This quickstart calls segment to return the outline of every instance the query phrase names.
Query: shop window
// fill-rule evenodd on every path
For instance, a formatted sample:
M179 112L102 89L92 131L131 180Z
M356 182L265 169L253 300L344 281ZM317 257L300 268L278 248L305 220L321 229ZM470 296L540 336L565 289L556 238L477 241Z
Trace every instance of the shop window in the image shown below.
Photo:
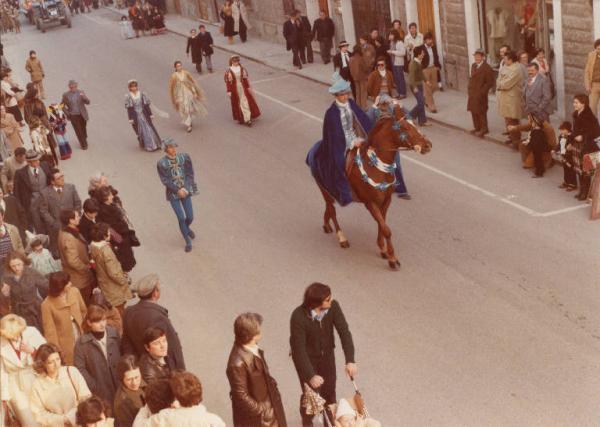
M554 47L554 35L553 0L479 0L479 26L481 38L480 42L487 52L490 65L497 71L500 63L499 52L501 46L507 45L514 51L520 54L524 52L527 53L529 62L535 59L539 50L543 48L545 57L542 61L547 67L548 75L552 81L552 87L555 80Z

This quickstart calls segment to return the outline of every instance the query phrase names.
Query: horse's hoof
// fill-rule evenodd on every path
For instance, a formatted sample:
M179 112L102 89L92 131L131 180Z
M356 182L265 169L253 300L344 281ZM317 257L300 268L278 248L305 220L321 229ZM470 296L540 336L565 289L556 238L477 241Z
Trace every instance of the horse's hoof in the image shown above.
M387 253L383 252L380 252L380 256L384 259L387 259L388 258Z
M340 242L340 247L346 249L350 247L349 241L344 241Z
M323 229L324 233L329 234L333 232L333 230L329 224L325 224L327 225L323 225Z
M392 270L396 270L400 268L401 265L399 261L397 260L393 261L389 260L391 261L388 261L388 264Z

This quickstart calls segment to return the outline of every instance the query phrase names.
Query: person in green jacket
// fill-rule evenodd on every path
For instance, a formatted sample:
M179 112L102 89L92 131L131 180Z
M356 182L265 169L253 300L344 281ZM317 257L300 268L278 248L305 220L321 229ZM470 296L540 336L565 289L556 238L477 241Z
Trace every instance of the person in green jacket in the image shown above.
M418 46L414 48L413 53L414 57L409 66L408 80L411 91L414 93L417 103L414 108L409 112L410 116L417 119L419 126L428 126L425 109L424 86L426 84L430 84L425 79L421 62L425 55L425 48L422 46Z
M336 403L336 380L334 327L336 329L341 341L346 363L345 368L346 374L350 377L355 376L358 370L354 356L354 346L351 333L339 303L333 299L330 287L321 283L312 283L305 291L303 303L292 312L290 324L291 332L290 336L291 354L302 388L307 384L324 398L328 404ZM307 415L301 406L300 410L302 418L303 426L312 426L312 417Z

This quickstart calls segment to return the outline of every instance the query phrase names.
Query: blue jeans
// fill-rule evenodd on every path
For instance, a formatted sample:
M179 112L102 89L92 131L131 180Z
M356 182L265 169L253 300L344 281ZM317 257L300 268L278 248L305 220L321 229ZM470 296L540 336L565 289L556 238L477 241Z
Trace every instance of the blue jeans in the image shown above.
M397 91L399 96L406 96L406 86L404 74L404 66L394 66L392 67L393 75Z
M395 172L396 185L394 191L395 192L402 195L407 194L408 194L408 192L403 176L400 160L400 155L401 154L397 153L395 161L397 165Z
M191 244L191 239L189 236L189 227L193 221L193 211L192 200L191 196L187 196L186 198L182 199L178 198L170 200L170 203L177 217L179 225L180 230L185 240L186 244Z
M413 92L415 96L417 103L414 108L410 112L410 116L417 119L418 124L421 125L427 122L427 119L425 109L425 101L424 96L423 85L421 84L416 87L417 92Z

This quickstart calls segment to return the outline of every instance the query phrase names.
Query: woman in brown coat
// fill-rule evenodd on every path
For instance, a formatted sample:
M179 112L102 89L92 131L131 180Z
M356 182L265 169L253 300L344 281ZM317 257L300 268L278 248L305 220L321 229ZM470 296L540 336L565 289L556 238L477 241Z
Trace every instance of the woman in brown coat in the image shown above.
M93 227L91 232L92 242L90 245L90 253L92 258L95 263L95 268L98 285L108 302L119 311L122 317L124 311L124 307L127 301L133 297L129 287L130 279L123 270L110 245L110 237L109 226L105 223L98 223Z
M356 95L356 102L364 111L367 107L367 84L370 71L371 71L366 59L363 56L362 48L358 45L355 45L353 50L349 65L351 75L355 83Z
M95 283L95 279L90 267L90 262L88 254L87 242L80 234L77 228L80 218L79 213L75 211L69 211L61 215L61 223L63 227L58 236L58 245L63 271L69 274L72 282L75 287L80 290L81 294L85 301L89 300Z
M23 141L20 134L21 126L16 120L12 114L6 112L6 108L3 104L0 108L0 129L4 134L8 143L9 147L12 152L17 148L23 146Z
M257 344L261 337L262 316L255 313L244 313L237 317L234 323L235 342L230 354L226 372L230 384L234 426L253 427L286 427L287 425L281 398L276 382L270 374L263 352Z
M83 320L86 316L87 310L80 293L72 284L69 275L64 272L56 272L50 274L48 296L41 304L42 320L45 338L48 342L57 346L61 351L64 357L65 364L69 365L73 365L74 359L74 348L76 340L82 333Z

